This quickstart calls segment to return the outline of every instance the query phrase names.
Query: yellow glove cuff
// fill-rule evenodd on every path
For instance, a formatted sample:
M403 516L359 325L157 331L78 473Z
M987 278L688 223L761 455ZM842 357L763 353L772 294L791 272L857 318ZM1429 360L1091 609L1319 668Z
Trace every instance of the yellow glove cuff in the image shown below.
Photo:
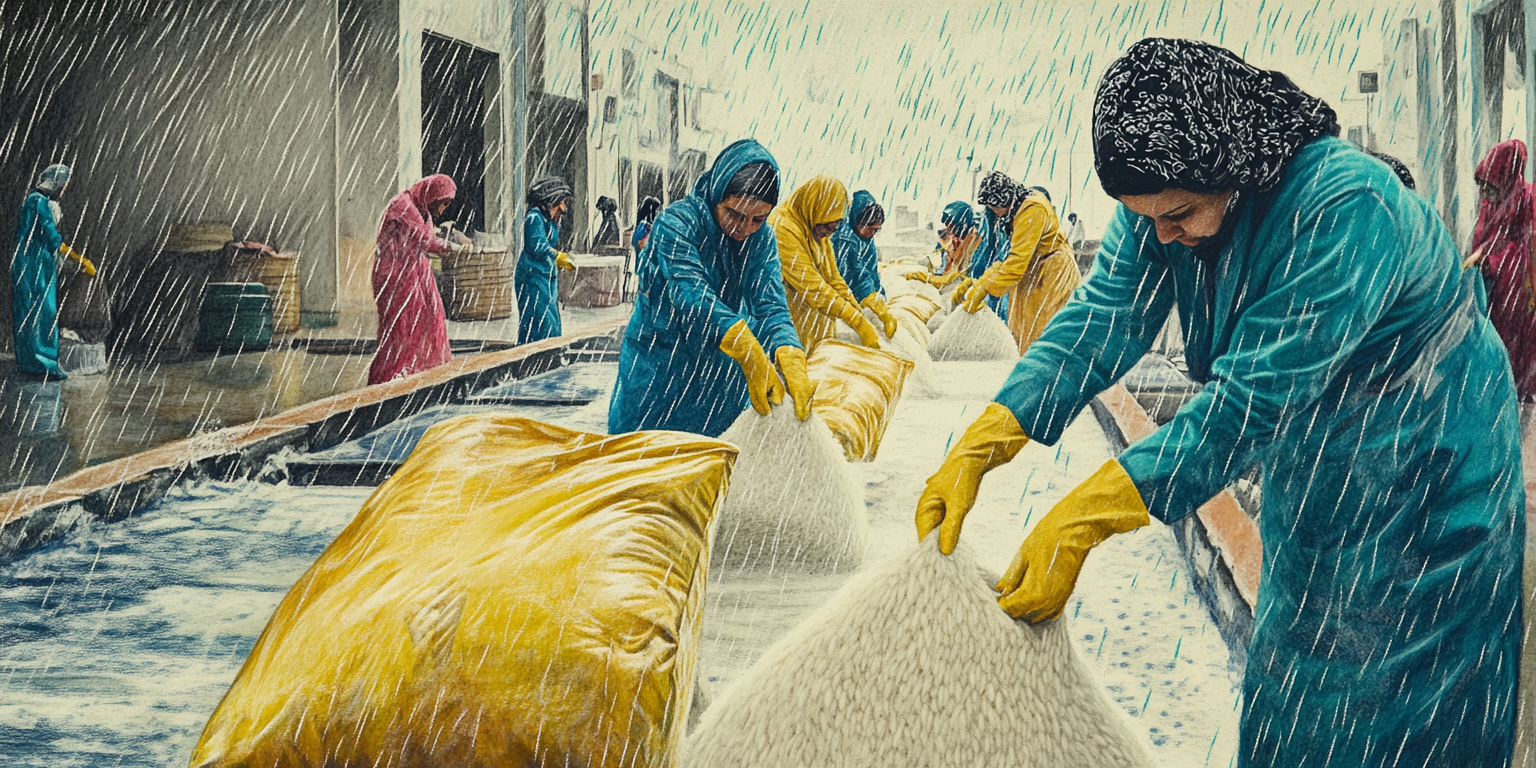
M722 352L739 361L745 358L750 352L753 346L760 346L749 328L745 319L741 319L734 323L727 331L719 347Z

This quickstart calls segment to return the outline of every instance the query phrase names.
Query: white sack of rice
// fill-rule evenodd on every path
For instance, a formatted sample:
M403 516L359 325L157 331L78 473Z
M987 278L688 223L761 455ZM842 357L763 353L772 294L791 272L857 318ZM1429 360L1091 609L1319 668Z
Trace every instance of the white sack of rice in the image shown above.
M984 307L980 311L973 313L962 311L951 312L941 327L933 335L928 346L928 351L932 359L938 361L989 361L1019 358L1018 346L1005 322L991 309Z
M870 533L862 488L840 445L821 418L814 414L803 423L797 417L788 397L765 417L748 408L720 438L741 448L717 522L711 560L712 575L727 570L750 569L771 573L789 570L802 573L849 572L861 564Z
M918 337L911 327L898 322L898 331L894 338L885 335L882 323L870 313L871 320L881 341L881 349L913 363L913 371L908 375L902 397L913 399L935 399L943 396L938 384L936 374L924 340ZM842 321L837 321L836 339L853 344L862 344L859 334Z
M937 332L942 326L950 313L941 312L936 314L929 320L927 325L930 333Z
M933 536L906 554L860 572L804 622L768 649L762 658L716 699L683 746L683 768L815 766L822 768L880 766L933 767L1106 768L1154 765L1149 747L1125 713L1115 707L1073 647L1066 618L1037 626L1015 621L1002 612L990 587L996 579L981 573L963 542L952 556L941 556Z

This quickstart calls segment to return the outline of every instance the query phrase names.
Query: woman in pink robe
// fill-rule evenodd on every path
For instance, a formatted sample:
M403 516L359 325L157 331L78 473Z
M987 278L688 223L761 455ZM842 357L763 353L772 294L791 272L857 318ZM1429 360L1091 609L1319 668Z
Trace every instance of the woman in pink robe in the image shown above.
M433 220L441 215L456 195L456 185L448 175L437 174L424 178L394 198L386 210L378 234L376 256L372 272L372 285L378 313L377 349L369 371L369 384L378 384L443 365L451 360L444 308L427 254L451 251L452 245L435 235Z
M1474 231L1472 263L1480 263L1489 294L1489 317L1507 349L1520 400L1529 400L1536 396L1536 327L1536 300L1531 277L1531 242L1533 221L1533 196L1531 186L1522 179L1528 152L1521 140L1509 140L1495 145L1476 169L1475 176L1482 198L1479 217Z

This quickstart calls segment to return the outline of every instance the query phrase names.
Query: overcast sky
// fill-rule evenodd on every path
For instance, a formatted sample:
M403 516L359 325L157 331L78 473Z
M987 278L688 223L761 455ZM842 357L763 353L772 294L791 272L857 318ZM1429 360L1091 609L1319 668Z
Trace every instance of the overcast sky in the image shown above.
M605 48L617 33L629 29L663 54L694 65L696 77L726 94L717 147L741 137L756 137L775 154L792 185L818 173L829 173L891 205L918 203L926 222L950 199L970 199L973 167L1002 169L1018 180L1050 189L1059 206L1080 210L1098 230L1113 207L1093 179L1089 126L1094 88L1104 70L1125 47L1146 36L1197 38L1228 47L1259 66L1280 70L1339 111L1345 126L1363 121L1364 105L1354 90L1354 71L1378 67L1384 37L1408 17L1427 22L1434 3L1360 0L1201 2L942 2L923 0L757 2L593 0L595 72L604 70Z

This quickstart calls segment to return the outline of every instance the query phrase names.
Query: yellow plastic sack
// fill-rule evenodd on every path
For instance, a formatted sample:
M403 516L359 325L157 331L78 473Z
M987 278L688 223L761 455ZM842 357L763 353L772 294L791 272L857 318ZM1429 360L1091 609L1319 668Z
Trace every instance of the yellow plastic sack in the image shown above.
M920 323L925 324L940 310L940 306L929 297L917 294L905 294L890 299L888 305L892 311L899 309L908 311L918 319Z
M819 384L812 407L842 444L846 458L852 461L869 461L874 459L913 363L886 352L835 340L826 340L809 356L808 367L810 378Z
M479 414L448 420L428 431L404 466L380 488L283 600L206 728L192 756L192 766L671 766L688 719L711 527L737 452L728 443L678 432L642 432L614 437L588 434L509 415Z

